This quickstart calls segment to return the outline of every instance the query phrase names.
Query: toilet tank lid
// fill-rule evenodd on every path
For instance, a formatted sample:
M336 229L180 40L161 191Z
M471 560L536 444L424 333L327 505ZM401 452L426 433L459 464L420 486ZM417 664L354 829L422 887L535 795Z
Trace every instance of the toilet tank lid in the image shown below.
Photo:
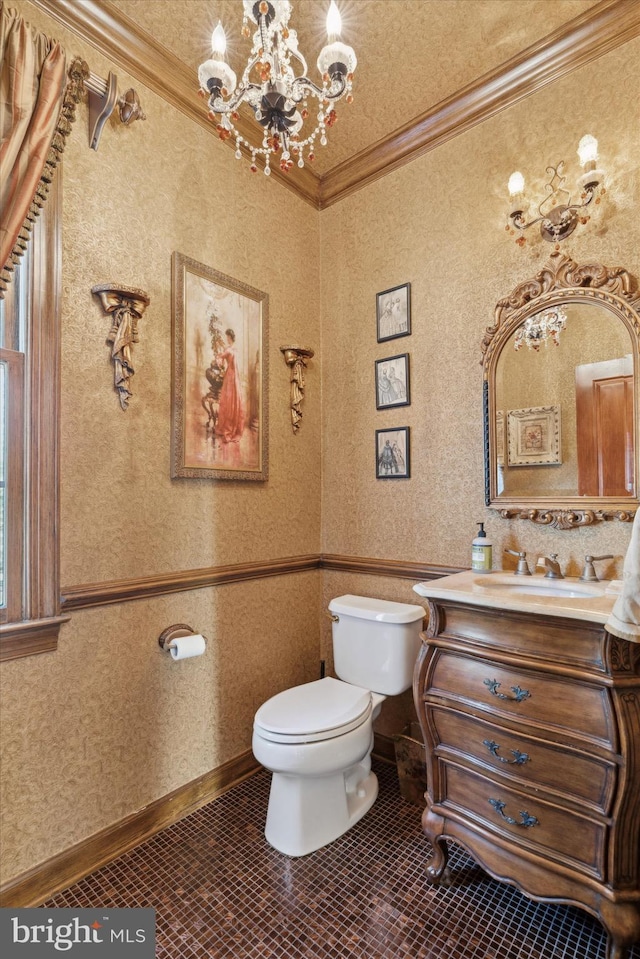
M425 617L426 613L424 608L418 605L401 603L373 598L351 595L344 595L331 600L329 604L329 610L333 613L353 616L357 618L389 623L401 624L414 622Z

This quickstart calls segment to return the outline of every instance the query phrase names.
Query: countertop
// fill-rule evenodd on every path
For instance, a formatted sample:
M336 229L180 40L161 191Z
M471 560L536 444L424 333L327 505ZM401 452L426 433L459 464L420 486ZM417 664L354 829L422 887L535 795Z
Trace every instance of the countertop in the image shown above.
M619 592L619 583L604 581L585 583L574 577L568 577L558 580L546 578L543 574L524 576L497 571L483 573L466 571L414 585L413 590L421 596L432 600L443 599L456 600L480 607L510 610L584 620L603 624L607 622ZM564 590L563 596L555 594Z

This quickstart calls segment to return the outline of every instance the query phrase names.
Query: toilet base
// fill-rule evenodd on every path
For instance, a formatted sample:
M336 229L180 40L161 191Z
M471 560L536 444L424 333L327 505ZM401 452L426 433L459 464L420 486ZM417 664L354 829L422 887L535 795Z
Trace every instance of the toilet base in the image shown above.
M295 776L273 772L265 832L265 836L270 845L283 854L293 857L304 856L319 849L340 837L361 819L374 803L378 793L378 779L371 770L370 756L346 771L323 777Z

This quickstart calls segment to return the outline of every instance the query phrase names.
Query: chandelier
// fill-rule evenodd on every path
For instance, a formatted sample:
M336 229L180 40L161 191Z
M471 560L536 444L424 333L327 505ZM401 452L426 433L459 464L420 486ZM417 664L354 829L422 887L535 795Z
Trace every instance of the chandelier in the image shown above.
M515 336L514 346L516 351L525 346L538 352L543 343L546 347L550 341L559 346L559 335L566 327L567 317L565 311L560 307L552 307L527 319L518 329Z
M208 97L209 117L215 122L221 140L235 138L237 159L242 157L243 148L251 153L251 171L257 172L257 156L264 157L264 173L269 176L271 158L280 154L280 168L284 173L290 170L296 157L299 168L305 166L304 150L308 161L313 161L316 138L323 147L327 141L327 129L336 122L336 112L332 105L344 96L347 102L352 102L352 79L357 63L354 50L340 41L341 19L335 0L331 0L326 22L328 41L319 54L317 65L323 84L317 84L307 76L307 63L298 48L297 32L288 26L293 6L288 0L243 0L244 13L242 35L250 38L254 24L253 44L240 84L225 59L226 41L224 29L219 21L212 35L212 57L199 67L198 76L202 95ZM260 147L250 143L238 129L239 107L247 103L264 132ZM303 134L303 125L314 111L316 123L311 132ZM311 98L317 99L317 107L310 107ZM294 66L301 72L296 76Z
M505 229L513 235L516 230L523 231L536 224L540 224L540 234L547 241L557 243L571 234L579 223L586 224L589 219L584 210L594 199L597 205L606 191L603 186L598 190L604 175L596 166L598 155L598 143L595 137L587 134L580 140L577 152L584 172L577 180L578 199L574 201L571 192L565 188L564 161L560 161L556 166L549 166L546 171L550 178L545 187L546 195L537 208L537 216L527 221L529 203L525 197L525 182L522 173L517 171L511 174L508 184L510 200L510 220ZM515 242L522 247L526 243L525 237L520 235Z

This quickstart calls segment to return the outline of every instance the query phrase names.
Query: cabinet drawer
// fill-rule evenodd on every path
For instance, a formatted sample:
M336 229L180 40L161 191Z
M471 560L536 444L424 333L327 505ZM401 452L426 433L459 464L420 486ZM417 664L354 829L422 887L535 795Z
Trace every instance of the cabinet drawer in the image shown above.
M590 805L594 811L605 814L609 811L616 779L616 765L603 760L535 739L522 733L498 727L487 721L445 707L433 706L427 709L430 725L435 734L435 747L440 754L455 753L471 758L493 768L495 772L518 781L528 788L541 786L571 800Z
M537 671L507 667L484 660L464 656L437 648L433 655L426 698L433 694L450 696L470 704L484 713L525 721L544 728L558 728L576 736L610 748L615 748L615 727L608 690L594 685L579 684L569 679Z
M441 782L443 786L442 804L450 810L458 810L467 821L474 820L482 827L523 849L578 870L599 879L604 877L604 853L606 837L606 825L554 804L523 793L451 763L440 760L441 766Z

